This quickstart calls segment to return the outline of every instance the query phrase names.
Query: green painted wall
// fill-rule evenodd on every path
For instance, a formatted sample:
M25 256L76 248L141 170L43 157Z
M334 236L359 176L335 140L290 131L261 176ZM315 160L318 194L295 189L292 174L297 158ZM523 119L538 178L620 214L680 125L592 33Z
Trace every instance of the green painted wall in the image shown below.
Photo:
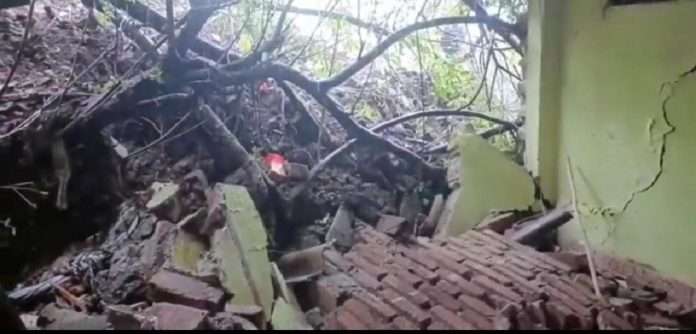
M576 168L576 180L582 212L589 230L592 246L646 263L667 274L696 283L696 229L696 75L683 75L696 65L696 19L696 1L680 1L668 3L614 7L604 10L605 0L560 1L554 0L532 0L532 21L541 22L544 29L554 29L560 38L546 43L536 50L530 47L530 58L548 59L555 56L557 74L530 76L529 90L537 92L542 99L558 99L558 108L553 109L553 104L529 104L530 119L544 119L544 115L556 114L555 122L529 124L532 131L542 134L530 142L532 151L542 151L547 142L557 140L554 158L541 161L537 170L542 179L552 178L542 183L546 192L556 194L559 203L568 202L569 196L565 156L570 155ZM571 224L562 230L562 240L565 245L579 238L578 224ZM546 135L538 128L552 125L559 130L557 134ZM544 16L544 9L553 8L558 15L551 18ZM545 39L530 28L530 41ZM545 90L537 88L543 86L556 88Z
M476 134L468 133L462 133L452 143L457 149L459 163L450 165L450 172L455 175L450 175L450 183L459 186L460 190L453 193L448 199L453 207L451 212L447 212L438 227L438 233L445 233L451 235L459 235L471 229L480 223L493 211L501 211L517 209L524 210L535 208L534 185L531 178L526 170L508 158L504 153Z

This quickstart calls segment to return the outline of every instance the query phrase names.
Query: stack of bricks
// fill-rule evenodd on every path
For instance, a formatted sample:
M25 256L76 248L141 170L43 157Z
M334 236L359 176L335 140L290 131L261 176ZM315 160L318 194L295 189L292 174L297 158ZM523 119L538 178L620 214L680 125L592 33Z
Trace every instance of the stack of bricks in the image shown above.
M470 231L460 237L436 241L398 242L371 228L365 227L356 232L358 241L345 255L332 250L324 252L329 267L317 283L324 322L323 329L608 329L679 328L679 324L668 310L643 301L609 297L616 289L616 282L599 276L599 285L604 294L601 300L594 295L591 280L587 274L575 272L571 266L530 248L511 241L492 231ZM673 305L677 302L666 296L659 303Z

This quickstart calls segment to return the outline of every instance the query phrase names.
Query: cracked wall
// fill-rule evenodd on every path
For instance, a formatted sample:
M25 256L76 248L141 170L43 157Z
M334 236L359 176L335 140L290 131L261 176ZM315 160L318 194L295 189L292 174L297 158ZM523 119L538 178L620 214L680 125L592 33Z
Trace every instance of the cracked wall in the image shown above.
M570 155L574 163L581 212L585 217L593 246L652 265L658 270L696 283L696 262L689 256L696 251L696 243L692 239L696 232L696 134L696 74L685 73L696 65L696 43L693 39L695 2L691 1L616 7L604 10L605 0L561 1L536 1L532 7L555 7L560 14L547 29L557 29L561 34L557 40L544 45L534 57L552 53L559 58L555 76L540 77L554 82L544 84L560 87L549 92L558 98L558 109L552 110L530 106L530 113L545 114L556 113L556 123L557 138L540 137L534 144L541 148L545 141L557 141L552 167L550 193L557 193L559 203L569 201L569 187L565 170L566 156ZM565 246L580 238L578 225L570 224L561 233ZM541 90L537 93L544 97L545 91ZM539 177L544 178L543 167Z

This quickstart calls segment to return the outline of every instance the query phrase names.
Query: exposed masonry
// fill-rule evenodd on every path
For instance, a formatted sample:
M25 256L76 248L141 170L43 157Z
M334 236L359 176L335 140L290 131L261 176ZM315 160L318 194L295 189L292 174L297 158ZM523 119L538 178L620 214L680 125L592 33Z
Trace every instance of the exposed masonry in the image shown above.
M406 244L397 242L371 228L367 227L357 232L358 243L346 255L327 250L325 257L331 268L318 282L326 329L588 329L603 328L630 329L654 326L679 327L676 321L666 316L656 304L643 307L639 311L597 300L593 293L590 277L586 274L577 272L568 264L511 241L491 231L470 231L460 237L437 241ZM600 288L608 294L616 284L606 269L599 278ZM675 296L668 296L661 303L677 303Z

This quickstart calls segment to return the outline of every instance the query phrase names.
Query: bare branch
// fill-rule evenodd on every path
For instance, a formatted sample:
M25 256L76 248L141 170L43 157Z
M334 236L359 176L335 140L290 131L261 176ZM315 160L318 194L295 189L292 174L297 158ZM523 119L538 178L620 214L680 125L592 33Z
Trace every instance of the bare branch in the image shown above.
M445 25L481 23L489 23L494 20L489 17L482 17L459 16L455 17L446 17L438 18L427 21L418 22L405 27L392 34L382 42L355 62L347 67L335 76L329 79L319 82L322 91L326 91L343 83L344 82L382 54L390 47L397 42L414 32L420 30Z
M378 35L388 35L390 32L386 29L376 24L370 23L349 15L341 13L337 13L331 10L325 10L301 8L292 6L288 10L288 12L303 15L317 16L330 18L336 20L341 20L352 24L358 27L368 29ZM280 10L280 6L274 6L274 10Z

